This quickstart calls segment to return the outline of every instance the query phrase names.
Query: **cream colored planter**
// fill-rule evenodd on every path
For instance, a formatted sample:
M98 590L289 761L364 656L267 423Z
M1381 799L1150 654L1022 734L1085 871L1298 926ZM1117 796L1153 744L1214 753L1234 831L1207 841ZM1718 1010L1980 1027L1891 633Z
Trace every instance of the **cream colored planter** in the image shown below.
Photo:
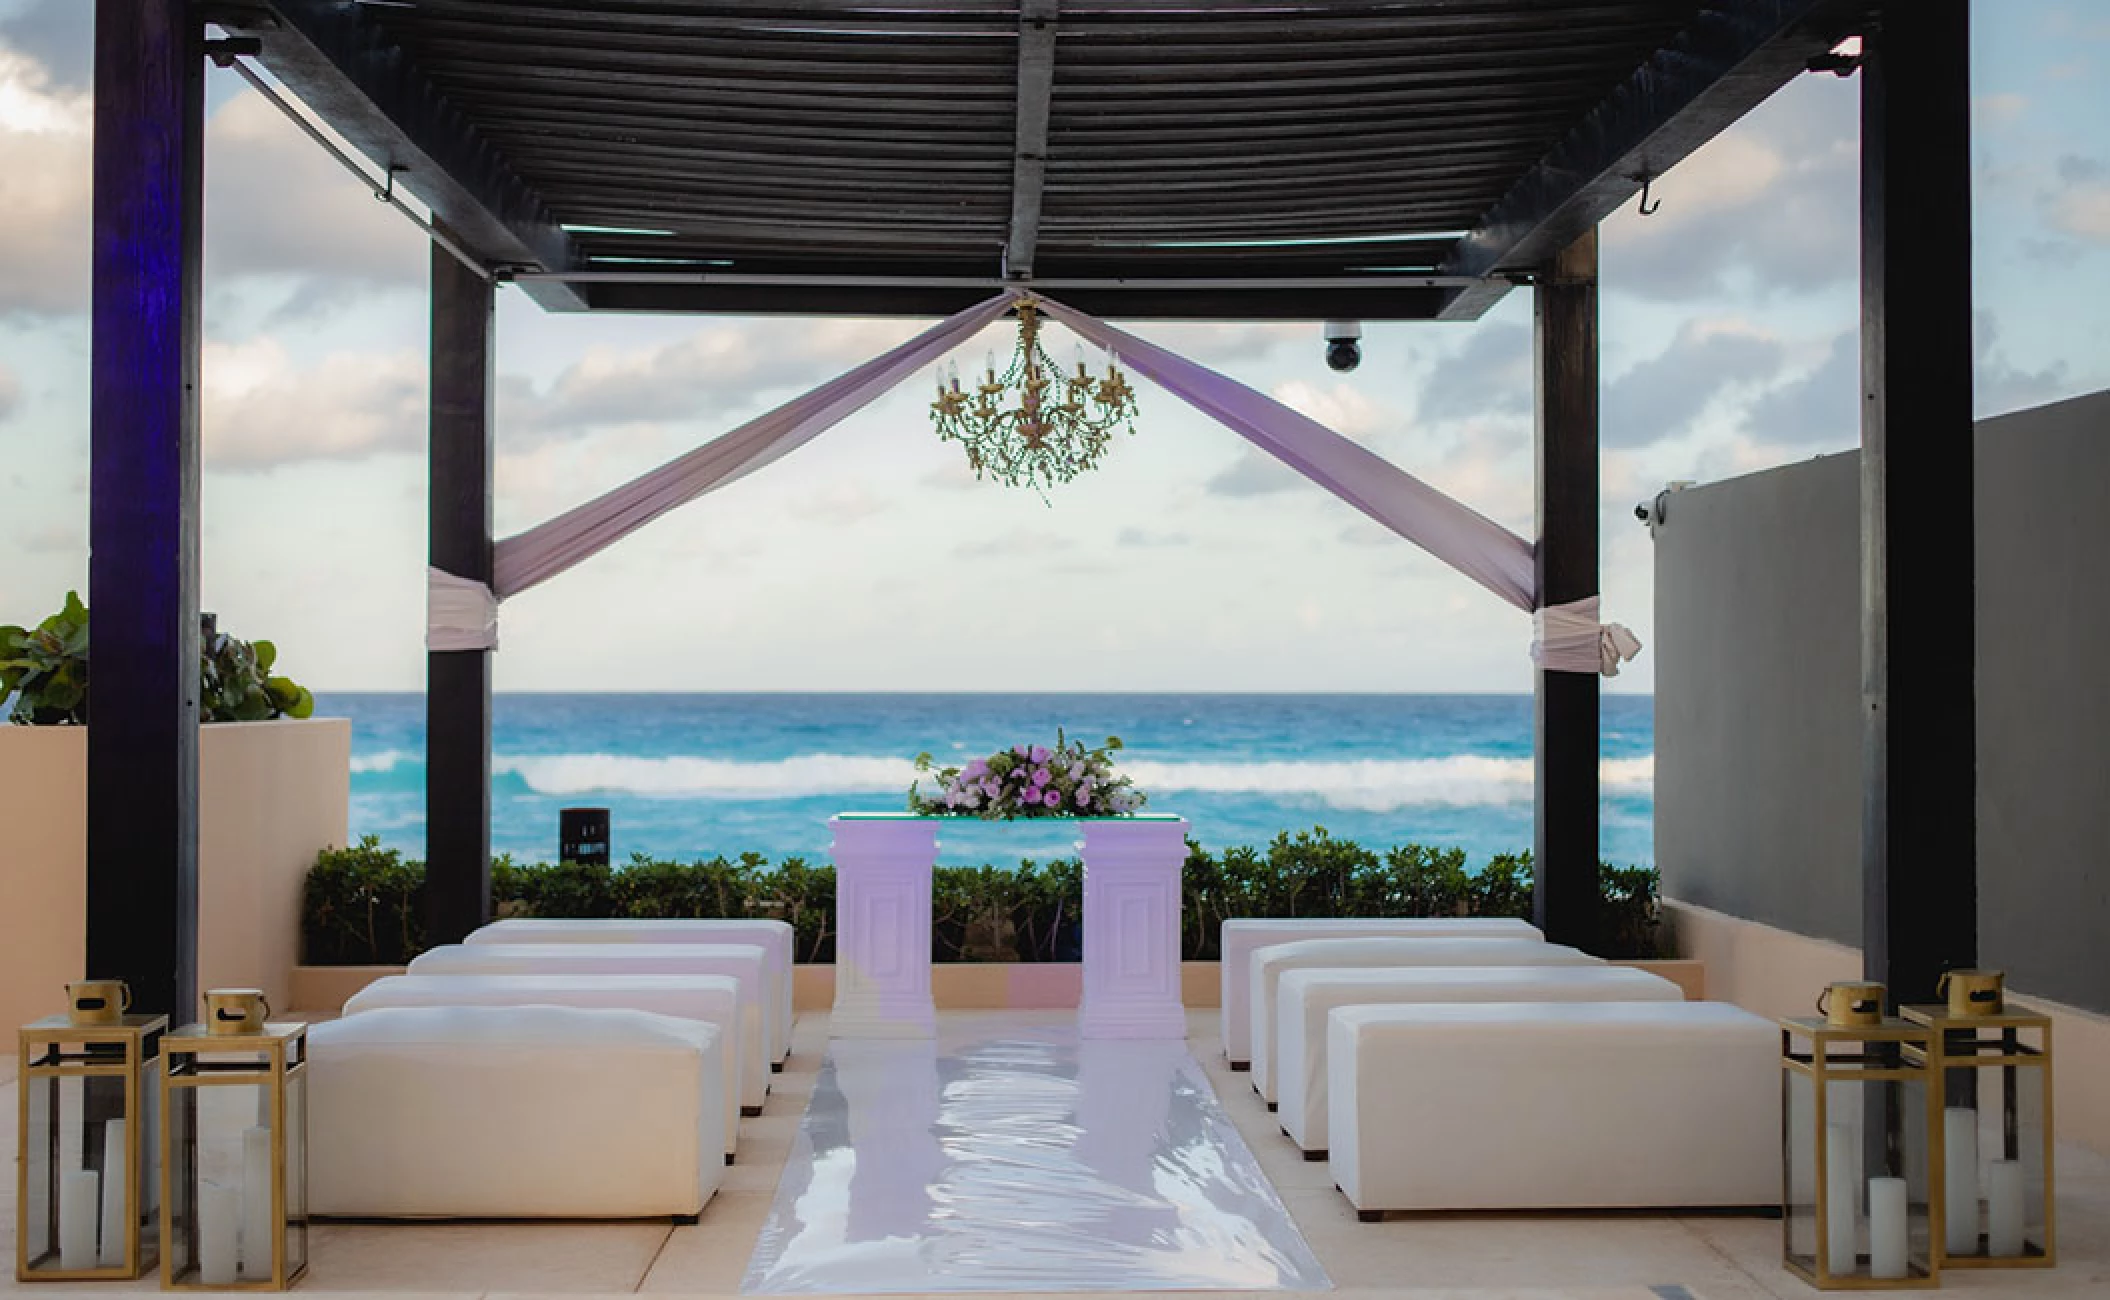
M350 722L342 718L215 724L201 728L199 786L200 986L262 987L277 1008L292 1009L292 971L299 958L300 907L304 879L319 850L345 844L348 822ZM65 982L85 977L87 730L80 727L0 726L0 991L0 1027L19 1025L61 1009Z

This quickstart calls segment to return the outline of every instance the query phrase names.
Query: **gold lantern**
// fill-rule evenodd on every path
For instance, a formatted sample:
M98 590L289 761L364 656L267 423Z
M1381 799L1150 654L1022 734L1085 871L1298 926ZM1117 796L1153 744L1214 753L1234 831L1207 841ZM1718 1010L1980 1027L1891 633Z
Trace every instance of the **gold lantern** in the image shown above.
M1998 972L1954 971L1942 977L1948 1004L1903 1008L1901 1015L1931 1032L1931 1061L1941 1106L1944 1230L1937 1244L1942 1267L2049 1267L2055 1263L2054 1189L2050 1018L2027 1009L2006 1005Z
M1782 1059L1784 1167L1784 1263L1789 1270L1821 1289L1878 1289L1924 1287L1937 1283L1939 1218L1937 1135L1928 1103L1933 1075L1924 1057L1932 1040L1927 1028L1884 1015L1881 985L1835 985L1818 1004L1825 1017L1782 1019Z
M161 1207L161 1278L164 1289L284 1290L304 1274L308 1255L306 1212L306 1025L295 1022L248 1023L261 1016L261 996L249 990L208 993L208 1021L174 1031L165 1041Z
M20 1029L16 1278L20 1281L137 1278L154 1262L153 1234L140 1231L156 1187L151 1134L155 1124L166 1017L123 1014L121 996L87 992L98 987L122 990L114 980L68 986L77 1003L107 1004L37 1021Z

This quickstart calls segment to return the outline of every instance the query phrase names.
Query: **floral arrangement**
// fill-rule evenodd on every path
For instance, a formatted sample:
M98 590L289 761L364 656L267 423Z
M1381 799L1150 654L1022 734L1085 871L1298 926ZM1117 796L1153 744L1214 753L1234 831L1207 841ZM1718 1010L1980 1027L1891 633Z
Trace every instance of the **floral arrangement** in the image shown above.
M920 779L909 791L908 809L917 815L975 817L991 821L1033 817L1118 816L1132 814L1145 803L1145 796L1134 787L1130 778L1115 771L1111 755L1123 746L1118 737L1108 737L1103 747L1089 749L1081 742L1068 741L1059 730L1055 747L1022 745L968 762L962 767L938 768L929 753L919 754L915 761L918 772L936 772L936 791L927 793Z

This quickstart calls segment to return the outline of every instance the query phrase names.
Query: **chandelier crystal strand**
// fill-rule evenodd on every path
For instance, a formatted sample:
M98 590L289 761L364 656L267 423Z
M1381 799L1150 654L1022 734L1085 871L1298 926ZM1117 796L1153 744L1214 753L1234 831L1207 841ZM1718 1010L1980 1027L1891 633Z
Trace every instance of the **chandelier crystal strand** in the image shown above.
M1074 372L1066 374L1041 347L1038 305L1029 298L1018 303L1019 341L1008 367L999 375L992 355L978 381L963 388L956 363L941 375L931 415L940 438L961 443L978 478L989 477L1007 485L1031 487L1041 491L1072 479L1095 466L1119 428L1133 435L1137 410L1134 391L1108 351L1104 375L1092 376L1080 350Z

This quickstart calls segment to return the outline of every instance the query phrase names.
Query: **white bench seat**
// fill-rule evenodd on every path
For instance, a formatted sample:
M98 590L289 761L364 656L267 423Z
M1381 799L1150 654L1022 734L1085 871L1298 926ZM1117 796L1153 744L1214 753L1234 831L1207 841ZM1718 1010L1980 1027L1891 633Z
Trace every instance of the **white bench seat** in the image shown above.
M397 1218L596 1218L691 1217L700 1213L723 1179L724 1110L717 1026L637 1011L548 1006L386 1007L315 1026L310 1030L307 1075L307 1207L313 1215Z
M620 918L614 919L508 918L484 926L464 938L464 944L581 943L753 943L765 948L767 986L762 1000L772 1068L779 1069L790 1053L794 1016L793 999L794 933L791 925L780 920L737 918Z
M555 1006L642 1011L713 1024L720 1030L721 1081L717 1092L726 1111L724 1151L729 1164L737 1152L741 1074L741 1010L738 979L727 975L544 975L406 974L382 977L348 999L342 1011L347 1017L393 1006Z
M1251 1058L1249 984L1249 957L1257 948L1304 939L1390 936L1543 938L1540 932L1528 922L1514 918L1236 918L1223 921L1220 932L1221 1030L1225 1052L1234 1070L1246 1069Z
M1726 1004L1677 1002L1435 1003L1335 1008L1328 1016L1330 1160L1335 1182L1364 1220L1392 1211L1727 1207L1778 1206L1781 1189L1779 1039L1775 1023Z
M1286 971L1307 968L1600 965L1600 960L1575 948L1529 938L1375 936L1352 938L1309 939L1257 949L1252 956L1249 971L1253 1086L1272 1110L1279 1102L1274 1069L1279 980Z
M410 961L409 974L562 975L713 975L733 977L740 982L740 1105L743 1115L760 1115L770 1085L761 1000L766 956L761 946L750 944L610 944L556 943L447 945L430 949Z
M1642 970L1615 965L1469 967L1307 968L1285 972L1278 986L1274 1077L1278 1091L1278 1122L1309 1160L1323 1159L1328 1145L1327 1102L1327 1026L1329 1014L1335 1007L1450 1002L1678 1001L1684 994L1677 984Z

